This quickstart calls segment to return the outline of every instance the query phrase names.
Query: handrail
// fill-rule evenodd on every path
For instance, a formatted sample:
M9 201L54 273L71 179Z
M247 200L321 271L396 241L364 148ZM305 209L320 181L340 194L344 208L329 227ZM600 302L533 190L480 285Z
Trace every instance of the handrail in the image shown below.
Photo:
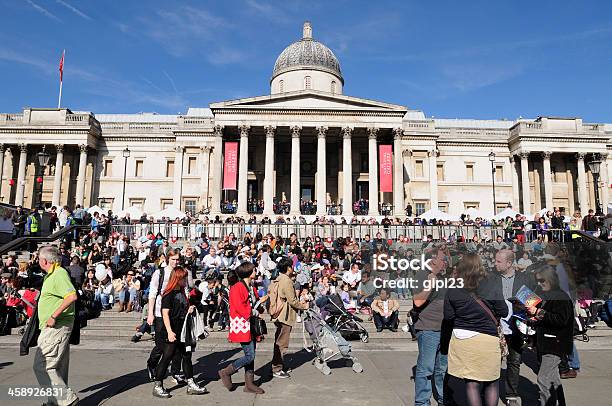
M53 242L69 233L74 231L89 230L91 227L88 225L72 225L62 228L54 233L47 236L27 236L15 239L4 245L0 246L0 256L15 250L20 247L30 242L42 243L47 242Z

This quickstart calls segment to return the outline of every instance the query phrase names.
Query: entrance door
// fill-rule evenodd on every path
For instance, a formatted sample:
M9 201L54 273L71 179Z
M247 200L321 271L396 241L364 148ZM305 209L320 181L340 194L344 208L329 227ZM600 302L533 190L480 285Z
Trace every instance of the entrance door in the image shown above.
M310 185L302 185L301 188L301 199L304 201L312 201L313 199L313 191L314 187Z
M369 197L369 184L370 183L361 181L362 182L357 182L356 186L357 188L357 199L368 199Z

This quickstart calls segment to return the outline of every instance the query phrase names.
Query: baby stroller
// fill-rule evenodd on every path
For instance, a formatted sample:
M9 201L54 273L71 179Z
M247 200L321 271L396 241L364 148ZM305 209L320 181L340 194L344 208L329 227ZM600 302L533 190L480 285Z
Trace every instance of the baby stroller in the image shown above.
M330 325L334 332L340 333L344 339L352 339L359 338L362 342L367 343L369 339L369 335L366 329L362 326L363 320L357 316L347 311L344 307L342 300L338 294L333 294L325 297L327 299L320 303L321 311L321 315L325 318L325 322Z
M304 348L310 352L315 351L316 357L312 362L319 371L325 375L331 374L331 370L327 363L331 361L343 359L352 364L352 368L355 373L359 373L363 372L363 368L356 357L351 356L351 345L337 332L323 320L317 312L312 309L307 309L303 315L303 334L307 331L313 343L312 347L308 347L304 334Z

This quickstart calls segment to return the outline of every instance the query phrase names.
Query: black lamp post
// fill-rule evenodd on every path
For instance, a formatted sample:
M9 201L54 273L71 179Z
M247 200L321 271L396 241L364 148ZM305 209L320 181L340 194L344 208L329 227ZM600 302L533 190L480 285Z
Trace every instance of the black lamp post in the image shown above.
M495 182L495 171L496 173L495 164L496 154L492 151L488 156L489 156L489 161L491 162L492 176L492 183L493 203L493 216L497 215L496 210L496 203Z
M599 179L601 160L598 154L593 154L593 158L588 164L591 172L593 176L594 184L595 206L595 211L597 216L602 216L603 214L602 210L600 206L599 193Z
M131 152L127 146L126 147L122 152L124 159L124 167L123 180L123 184L122 201L121 208L122 212L124 210L125 196L126 181L127 169L127 161L130 156L130 152Z
M44 174L44 170L48 163L50 155L46 150L46 146L43 145L42 151L37 154L37 157L39 165L39 173L36 180L39 185L38 189L38 206L42 206L43 184ZM32 205L36 207L37 205Z

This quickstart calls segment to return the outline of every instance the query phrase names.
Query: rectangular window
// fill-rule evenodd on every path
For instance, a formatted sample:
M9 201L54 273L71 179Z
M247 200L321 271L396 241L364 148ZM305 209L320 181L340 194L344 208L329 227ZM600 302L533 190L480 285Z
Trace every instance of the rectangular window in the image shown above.
M160 201L161 209L163 210L167 208L173 204L173 200L171 199L161 199Z
M464 206L465 210L472 208L477 209L479 209L479 203L477 202L464 202Z
M449 203L447 202L439 202L438 205L438 209L443 212L448 213Z
M418 178L423 178L424 176L424 161L422 160L416 160L415 163L415 177Z
M105 160L104 163L104 167L103 176L106 177L112 177L112 167L113 161L111 160Z
M187 213L195 214L197 210L197 200L195 199L185 199L184 202L184 211Z
M474 164L466 164L466 180L469 182L473 182L474 180Z
M508 207L509 203L505 202L507 203L496 203L496 214L500 213Z
M188 175L192 175L196 174L196 171L197 157L190 157L192 156L188 157Z
M173 160L169 160L166 164L166 177L173 177L174 175L174 162Z
M444 176L444 164L442 163L437 163L436 169L437 179L437 180L442 181L446 180L445 179Z
M129 204L130 206L134 206L140 209L141 210L143 210L145 199L143 198L130 198L129 200Z
M420 216L422 214L426 211L426 206L425 202L415 202L415 214L416 216Z
M112 209L113 203L113 198L100 198L99 200L99 204L100 208L104 210L108 210Z
M135 177L142 177L143 173L143 169L144 161L142 160L136 160L135 163Z
M495 178L496 182L500 182L500 183L504 181L504 169L503 165L496 165L495 168Z

